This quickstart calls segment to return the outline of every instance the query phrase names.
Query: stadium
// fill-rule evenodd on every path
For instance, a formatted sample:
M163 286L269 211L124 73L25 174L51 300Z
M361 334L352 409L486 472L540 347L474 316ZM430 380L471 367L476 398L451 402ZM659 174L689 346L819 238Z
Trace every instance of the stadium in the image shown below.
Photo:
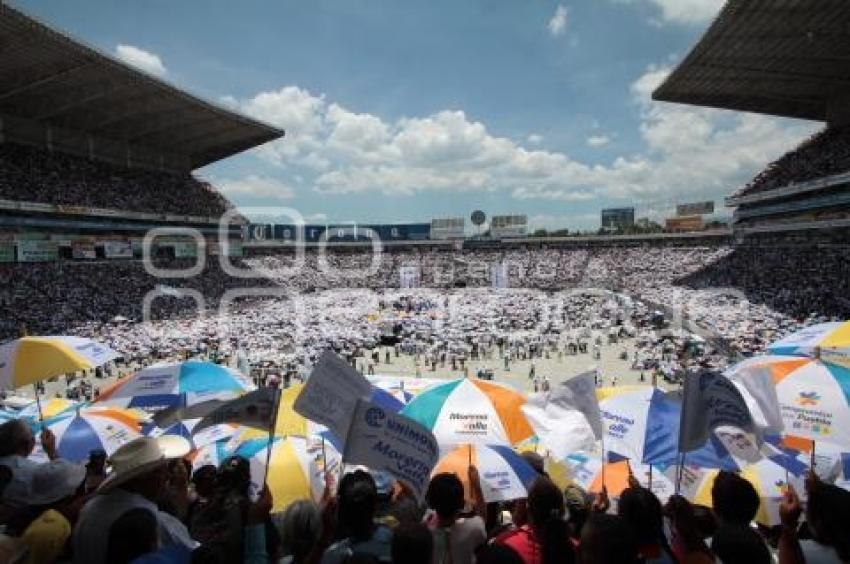
M634 208L603 209L598 233L532 232L526 213L485 214L472 210L410 222L326 222L258 218L244 213L196 170L270 143L290 140L283 129L201 98L122 61L0 1L0 344L0 379L4 420L20 421L29 408L33 430L54 429L60 447L47 445L23 459L89 461L89 453L105 451L116 474L132 437L176 435L192 447L184 459L191 472L245 455L250 461L253 512L262 485L273 489L264 519L304 497L319 503L332 466L350 463L345 437L306 436L309 422L336 431L326 420L303 420L298 435L280 421L281 408L300 418L293 390L307 389L331 353L349 370L385 396L382 408L415 418L417 401L438 389L448 404L446 386L502 386L531 404L589 372L605 418L617 409L620 394L636 394L625 406L675 397L677 436L682 396L701 373L723 374L758 411L746 429L759 438L758 467L774 464L755 422L770 415L753 388L737 382L767 354L785 354L795 335L819 335L850 318L850 99L844 79L850 7L836 0L809 3L772 0L729 0L694 48L652 94L657 102L769 115L823 124L820 131L773 162L743 186L729 186L724 205L732 211L729 225L712 224L713 202L681 205L662 229L637 228ZM630 487L667 502L673 493L711 514L706 500L681 491L685 464L681 446L663 462L622 436L582 445L601 460L598 465L572 454L555 461L562 422L543 409L537 421L516 409L530 431L521 438L530 456L513 455L510 495L489 482L481 485L490 512L515 510L514 500L540 495L516 468L539 461L554 478L562 466L566 482L588 496L565 501L576 516L585 500L628 500ZM273 432L236 442L235 430L202 444L183 416L177 434L156 418L164 411L194 408L189 392L165 406L122 396L146 370L183 363L224 367L245 393L275 390ZM828 366L837 381L822 389L806 380L793 393L842 396L830 418L832 437L821 436L816 467L815 430L782 433L782 455L820 475L839 515L847 517L846 496L830 489L850 480L845 430L838 429L850 419L848 365L824 359L850 350L844 341L833 350L819 345L774 376L782 417L806 403L786 407L778 383L802 363ZM107 363L75 365L37 379L15 380L12 356L37 335L87 340L115 351ZM824 495L802 475L776 465L783 491L769 497L759 486L758 507L759 547L777 538L787 516L789 482L809 501ZM272 486L275 439L301 457L307 493L289 495L289 464ZM101 440L97 424L69 433L69 422L107 416L125 423L135 408L127 439ZM461 478L467 501L478 502L467 466L484 464L483 444L470 440ZM732 469L747 477L740 453L718 455L706 446L704 472ZM219 546L209 523L196 524L184 511L182 519L200 546ZM87 552L75 543L98 516L88 508L73 536L74 563ZM27 529L16 530L8 502L0 512L11 547ZM719 500L714 500L713 527L736 542ZM846 537L815 540L847 558ZM625 459L627 471L618 492L604 482L613 478ZM443 453L447 445L436 422L431 430ZM16 426L0 425L0 437L9 442ZM500 431L510 436L521 425L502 421ZM521 453L520 441L494 435L499 440ZM194 382L191 393L223 392ZM51 401L65 406L54 414L41 413ZM471 553L438 562L473 562ZM716 555L701 538L694 551ZM501 539L488 520L485 538ZM228 552L229 561L259 562ZM380 479L405 481L389 470ZM197 409L192 421L213 416ZM604 492L592 484L600 471Z

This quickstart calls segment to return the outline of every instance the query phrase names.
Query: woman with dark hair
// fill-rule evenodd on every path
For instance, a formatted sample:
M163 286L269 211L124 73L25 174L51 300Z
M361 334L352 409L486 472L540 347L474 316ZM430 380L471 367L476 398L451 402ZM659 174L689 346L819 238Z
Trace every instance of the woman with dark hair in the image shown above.
M569 541L567 525L564 520L565 506L563 496L559 488L550 479L540 476L530 488L527 500L529 523L498 537L495 542L512 548L520 557L525 564L570 564L576 561L572 545Z

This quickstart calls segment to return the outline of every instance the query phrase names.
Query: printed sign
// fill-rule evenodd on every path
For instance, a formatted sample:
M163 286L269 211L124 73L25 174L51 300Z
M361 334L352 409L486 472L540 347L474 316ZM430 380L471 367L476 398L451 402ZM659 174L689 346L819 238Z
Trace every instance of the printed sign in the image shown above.
M409 485L420 499L424 495L431 473L439 458L439 447L433 434L425 427L405 416L391 412L373 403L360 399L357 403L345 446L343 458L344 462L364 465L373 470L386 472Z
M17 244L18 258L18 262L42 262L58 260L58 242L49 240L19 240Z
M133 258L133 252L131 244L127 241L112 240L114 241L106 241L103 243L104 255L106 258L113 259L126 259Z
M15 247L13 241L6 241L0 240L0 263L7 263L15 261Z
M325 425L341 439L347 437L352 415L358 399L368 397L371 391L370 383L353 368L333 352L326 351L318 361L294 404L295 411L310 420Z

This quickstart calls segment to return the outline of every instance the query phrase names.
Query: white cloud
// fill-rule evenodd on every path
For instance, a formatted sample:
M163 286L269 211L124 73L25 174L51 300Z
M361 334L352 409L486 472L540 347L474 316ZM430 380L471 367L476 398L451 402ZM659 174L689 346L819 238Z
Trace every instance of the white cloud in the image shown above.
M630 4L639 1L650 3L659 13L657 18L653 18L654 22L661 24L669 23L691 25L703 24L710 21L717 15L724 4L726 0L613 0L617 2Z
M292 199L295 195L295 190L280 180L268 177L254 175L250 175L242 178L230 179L216 179L215 184L218 189L229 198L276 200L285 200Z
M115 54L117 58L126 63L148 73L160 77L167 75L167 70L159 56L153 53L131 45L119 44L115 49Z
M815 126L763 116L652 102L650 93L669 73L669 67L650 67L632 83L629 93L639 118L644 149L602 164L586 164L563 153L536 148L537 134L528 135L526 146L491 133L486 126L461 111L442 111L423 117L410 117L388 122L373 114L357 113L293 85L235 102L239 110L286 129L287 137L259 148L257 155L287 170L288 178L304 177L303 185L325 194L380 193L390 195L410 195L422 192L497 192L521 200L547 200L563 202L588 202L595 199L620 200L634 203L659 202L664 206L673 200L720 198L736 190L769 162L784 153L813 131ZM610 138L598 130L586 141L590 146L602 146ZM254 181L249 186L254 193L268 185Z
M568 17L568 9L563 5L559 3L552 17L548 22L547 27L551 35L556 36L562 35L566 28Z
M543 136L539 134L530 134L526 139L526 141L530 144L535 145L539 145L543 140Z
M591 147L601 147L609 144L611 140L607 135L593 135L586 140L587 145Z

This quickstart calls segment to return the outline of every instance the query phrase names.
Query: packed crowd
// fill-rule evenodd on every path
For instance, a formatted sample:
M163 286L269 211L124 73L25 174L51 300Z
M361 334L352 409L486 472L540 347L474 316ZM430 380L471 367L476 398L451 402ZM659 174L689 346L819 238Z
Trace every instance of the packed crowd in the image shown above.
M218 217L230 207L229 202L210 186L187 173L182 174L125 167L11 143L0 143L0 199L17 201L100 208L150 213Z
M815 135L799 146L768 166L740 191L736 195L741 196L770 190L797 183L801 183L832 175L850 171L850 127L829 127Z
M32 334L76 333L105 340L129 356L147 356L166 342L227 348L237 328L262 328L268 339L250 332L252 352L263 358L267 349L298 356L306 369L313 351L327 347L363 349L380 338L379 327L368 315L380 310L382 294L400 286L399 268L414 265L421 289L409 290L413 298L431 300L431 307L416 307L417 315L404 315L403 329L413 343L409 348L427 359L433 352L471 347L471 341L493 342L500 338L519 340L526 349L534 342L575 340L570 334L590 328L584 318L598 306L588 301L574 308L572 292L578 288L610 288L638 298L640 302L720 336L734 353L748 355L760 352L768 342L803 325L850 317L850 303L845 296L849 253L845 247L730 248L726 247L638 247L566 250L442 251L384 253L380 266L367 276L354 276L354 269L367 269L373 257L368 253L329 252L324 266L316 255L308 252L303 265L292 273L293 257L282 253L239 259L236 266L253 270L253 278L232 278L213 259L199 276L186 279L160 279L149 276L139 262L13 264L0 266L0 305L5 311L0 332L3 338L16 337L24 323ZM506 263L510 286L538 290L530 298L518 290L488 290L466 295L457 287L489 288L490 265ZM226 291L246 289L272 295L260 308L249 298L234 301L225 320L213 315ZM542 311L568 311L561 324L551 327L530 316ZM179 294L188 289L202 295L209 315L198 317L193 300ZM159 295L151 303L153 323L140 324L146 294L156 289ZM436 314L452 305L463 311L461 318L442 319ZM477 330L460 320L478 320ZM189 265L179 261L167 265L173 268Z
M726 563L770 564L776 556L781 564L850 563L850 537L845 533L850 514L850 493L810 475L806 482L806 510L793 486L787 489L779 509L782 524L771 529L754 523L761 500L754 486L735 473L720 472L711 489L712 508L693 504L677 494L663 502L633 477L616 499L610 500L604 488L592 495L573 483L561 489L547 475L543 458L530 452L523 455L536 474L525 498L502 502L485 503L478 470L471 464L464 479L453 473L434 474L421 501L403 484L360 468L347 471L338 482L328 473L319 503L307 498L288 505L282 513L272 513L273 500L267 487L255 495L251 492L249 461L234 455L217 466L202 466L193 471L177 441L143 437L121 446L109 459L110 473L106 475L104 456L95 452L85 466L58 458L53 435L47 430L39 437L50 461L38 463L28 458L37 443L29 426L19 419L0 425L0 559L4 562L104 564L186 563L315 564L395 563L400 564L532 564Z

